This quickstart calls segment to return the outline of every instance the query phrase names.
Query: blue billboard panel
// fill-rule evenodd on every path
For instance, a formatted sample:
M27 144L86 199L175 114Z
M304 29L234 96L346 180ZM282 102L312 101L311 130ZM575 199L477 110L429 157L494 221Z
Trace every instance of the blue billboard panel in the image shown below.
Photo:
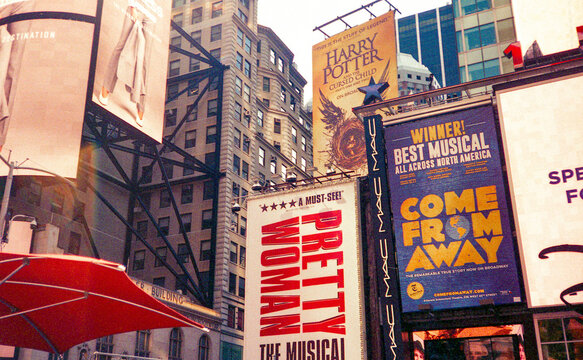
M500 161L498 142L492 107L487 106L389 126L384 129L387 151L387 166L400 281L403 312L411 312L429 308L436 310L476 306L483 304L507 304L521 301L521 295L505 189Z

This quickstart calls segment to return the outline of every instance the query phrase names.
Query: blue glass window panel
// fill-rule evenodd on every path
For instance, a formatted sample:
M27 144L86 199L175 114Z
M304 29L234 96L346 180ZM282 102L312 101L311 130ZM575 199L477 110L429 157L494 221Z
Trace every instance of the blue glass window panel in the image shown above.
M477 11L476 3L475 0L460 0L461 8L462 12L462 16L474 13Z
M495 30L494 23L488 23L490 24L482 25L480 26L480 30L481 46L485 46L493 44L497 43L496 42L496 34Z
M480 36L479 27L473 27L475 28L470 28L465 30L464 33L466 51L467 51L478 48L481 46L480 40Z
M468 67L469 81L478 80L479 80L484 78L484 73L483 64L482 62L474 64L468 65Z
M440 84L443 84L441 69L441 56L439 46L439 38L437 24L436 10L431 10L418 14L421 48L421 54L422 62L435 77Z
M457 43L457 51L461 53L462 52L464 51L463 42L462 34L461 31L457 31L456 33Z
M476 0L476 3L477 11L481 11L489 9L492 7L491 4L491 0Z
M453 12L453 8L451 5L447 5L440 8L439 7L442 43L445 82L439 84L442 86L447 86L459 84L458 57L457 45L455 27Z
M417 39L416 30L415 16L414 15L399 19L398 23L399 41L399 48L401 53L406 53L411 55L417 60L419 60Z
M485 77L489 77L499 75L500 73L499 59L493 59L484 62L484 71Z
M455 18L458 18L460 16L459 11L459 0L453 0L453 11Z
M459 71L460 83L462 83L466 82L466 71L465 66L461 66L460 68L459 66Z

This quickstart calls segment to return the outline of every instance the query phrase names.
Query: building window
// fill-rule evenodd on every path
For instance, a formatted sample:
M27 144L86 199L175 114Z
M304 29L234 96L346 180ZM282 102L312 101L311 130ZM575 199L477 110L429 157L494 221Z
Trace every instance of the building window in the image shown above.
M196 121L198 117L198 106L192 104L187 106L187 120L185 121L189 122Z
M202 224L201 228L204 229L208 229L212 228L212 210L203 210L202 213Z
M165 112L165 126L167 127L176 125L177 115L177 109L175 108L171 109L166 109Z
M243 56L239 53L237 51L236 58L236 66L239 70L243 71Z
M278 161L274 158L272 158L272 160L270 162L270 171L272 174L276 174L277 162Z
M134 270L140 270L144 269L145 263L145 250L134 251L133 267L131 268Z
M241 148L241 131L235 128L234 131L234 144L237 148Z
M580 359L581 353L583 346L583 317L570 317L568 318L538 319L537 322L540 337L543 359L558 359L573 360Z
M238 95L242 95L242 80L238 77L236 77L235 80L235 91Z
M195 164L193 160L186 158L184 160L183 175L184 176L190 175L194 174L195 169L194 171Z
M251 63L249 61L245 60L244 63L244 73L247 77L251 77Z
M263 77L263 91L266 92L270 92L270 78L268 77Z
M263 148L259 147L258 154L258 161L260 165L264 166L265 164L265 150Z
M290 109L293 111L297 110L296 109L296 99L294 97L290 96Z
M232 241L231 240L230 251L230 255L229 260L234 263L237 264L238 256L238 244Z
M181 214L180 216L182 223L184 227L185 232L191 232L192 216L192 214L191 213L187 213L185 214Z
M210 260L211 258L211 245L210 241L206 240L208 241L201 241L200 246L200 259L201 261Z
M297 162L297 154L296 150L292 149L291 152L291 159L294 164L298 163Z
M209 360L210 356L210 343L209 338L208 336L203 334L200 338L199 341L199 345L198 360Z
M285 69L285 64L284 60L280 57L279 56L277 62L277 66L279 70L279 71L283 73Z
M143 239L146 239L148 234L148 221L146 220L142 221L137 222L136 227L136 231L138 236Z
M281 134L281 120L279 119L274 119L274 133L279 134Z
M217 164L217 161L215 152L205 153L204 164L212 168L216 168Z
M183 25L183 14L181 13L174 15L172 19L178 26L182 27Z
M263 103L265 107L269 108L270 106L270 100L266 98L264 98L262 99L262 103Z
M184 5L185 1L186 0L173 0L172 2L172 6L173 8L178 7Z
M244 331L244 309L240 308L237 308L237 323L236 327L238 331L239 330Z
M496 35L494 25L494 23L490 23L476 27L467 29L464 30L465 45L466 51L494 44L496 43Z
M177 259L179 263L188 263L189 261L189 252L186 244L178 244L177 251Z
M181 36L175 36L177 37L172 37L170 41L170 45L175 46L173 47L181 48ZM172 52L174 51L173 49Z
M227 326L231 328L235 328L236 316L236 307L232 305L228 305L228 311Z
M210 180L212 181L207 181L203 183L203 200L206 200L213 199L215 187L215 185L214 181Z
M249 178L249 165L247 162L243 161L242 162L241 173L241 177L248 181Z
M198 85L199 87L199 81L197 80L189 80L188 83L188 91L187 89L188 96L193 96L198 94L199 90Z
M189 69L190 72L192 72L196 71L200 69L200 62L199 60L194 58L190 58Z
M221 16L223 11L223 2L221 1L219 1L212 4L211 18L215 18Z
M239 265L244 268L246 265L246 249L244 246L240 246L239 257Z
M155 259L154 267L159 267L163 266L163 262L167 261L166 260L167 254L167 248L165 245L164 247L160 247L156 248L156 254L158 255Z
M173 165L169 163L165 162L163 162L163 169L168 179L172 179L173 177ZM164 180L164 176L165 175L161 174L161 180Z
M249 54L251 54L252 43L250 38L246 36L245 35L245 40L244 47L245 51Z
M250 101L250 87L246 84L244 84L243 95L243 99L247 102L249 103Z
M210 99L212 100L208 100L207 107L207 115L208 117L215 116L217 115L218 101L217 99Z
M163 287L165 287L165 277L157 277L152 279L154 280L152 281L153 285Z
M243 31L239 28L237 28L237 43L242 47L243 47L244 41L244 35Z
M258 126L263 127L264 121L264 114L262 110L258 109L257 114L257 122Z
M306 171L307 167L307 163L306 159L302 157L301 160L301 167L302 171Z
M297 144L297 129L294 127L292 127L291 130L292 137L292 141Z
M240 157L234 154L233 157L233 172L238 175L240 175L241 171L241 162Z
M243 298L245 297L245 278L241 277L239 277L238 295Z
M286 91L285 87L282 86L281 89L280 98L283 103L287 102L286 101Z
M247 14L240 9L238 9L238 15L242 21L243 23L247 24L248 22L248 18Z
M192 203L193 199L193 184L184 184L183 186L182 184L181 195L181 204L185 204Z
M158 222L158 227L159 227L161 235L167 236L169 233L170 218L168 217L162 217L164 218L160 218Z
M114 347L113 339L113 335L109 335L97 339L96 343L96 347L95 351L103 353L107 353L109 354L113 353L113 345ZM98 360L111 360L112 358L111 356L105 355L100 355L95 359Z
M240 2L244 7L245 5L245 8L249 9L249 0L240 0Z
M190 37L191 35L192 39L200 45L201 41L202 34L200 30L195 31L191 32ZM191 48L195 46L191 43L190 46ZM201 15L202 17L202 13L201 11ZM194 14L194 9L193 12Z
M287 176L287 168L283 163L281 166L281 175L282 179L284 179L285 180Z
M196 24L202 22L203 16L203 11L202 7L192 9L191 24Z
M208 126L206 130L206 144L216 143L216 136L217 135L216 130L216 126L214 125L210 126Z
M246 234L246 228L247 222L245 217L241 216L240 221L239 233L243 236L247 235Z
M140 330L136 332L136 333L135 356L146 357L150 357L150 330Z
M247 135L243 135L243 140L242 149L245 153L249 154L250 148L250 139Z
M231 293L236 295L237 282L237 278L236 274L232 273L230 273L229 276L228 291Z
M171 201L170 196L171 196L169 191L166 189L161 189L160 194L160 202L159 207L162 208L166 208L170 206Z
M179 75L180 71L180 60L173 60L175 61L171 61L169 65L169 71L168 76L175 76Z
M275 65L276 65L276 52L272 49L270 49L270 62Z
M221 39L222 33L222 24L218 24L211 27L211 31L210 40L211 42L216 41Z
M196 130L185 131L185 143L184 147L186 148L190 148L195 147L196 143Z

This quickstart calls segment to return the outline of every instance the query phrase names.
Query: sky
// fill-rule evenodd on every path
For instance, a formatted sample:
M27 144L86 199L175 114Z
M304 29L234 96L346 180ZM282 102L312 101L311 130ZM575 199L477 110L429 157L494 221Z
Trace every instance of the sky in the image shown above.
M320 31L313 32L314 28L372 2L371 0L259 0L258 9L258 23L271 28L295 55L294 61L298 66L298 70L308 82L305 89L304 104L312 98L312 61L311 56L312 46L326 38ZM401 13L397 13L396 18L403 17L442 6L451 2L451 0L390 0L391 4L395 6ZM369 20L371 15L364 9L344 19L352 26L359 25ZM368 8L377 16L386 12L391 8L386 1L380 1ZM328 35L332 36L346 29L346 25L339 21L323 28Z

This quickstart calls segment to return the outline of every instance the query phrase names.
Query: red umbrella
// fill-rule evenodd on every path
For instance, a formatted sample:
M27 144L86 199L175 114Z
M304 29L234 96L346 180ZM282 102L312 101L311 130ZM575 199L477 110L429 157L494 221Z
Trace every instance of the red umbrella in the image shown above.
M57 353L61 353L82 342L112 334L145 329L193 326L208 331L204 326L193 321L166 306L136 286L124 271L124 267L116 263L78 256L38 254L18 254L0 253L0 344L28 348Z

